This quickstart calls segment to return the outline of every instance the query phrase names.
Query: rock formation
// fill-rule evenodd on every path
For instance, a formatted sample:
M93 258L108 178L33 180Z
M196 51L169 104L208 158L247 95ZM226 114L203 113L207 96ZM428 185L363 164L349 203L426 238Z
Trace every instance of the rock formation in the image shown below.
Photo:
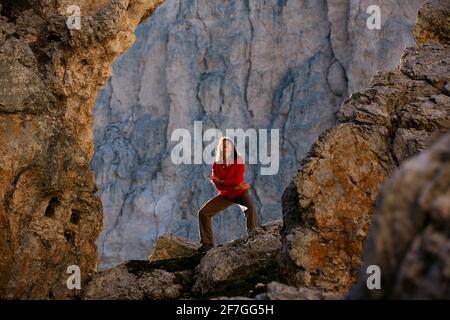
M190 294L189 289L192 285L193 270L200 259L200 254L188 257L167 259L153 262L132 260L110 269L104 271L94 276L93 278L83 290L82 298L89 300L141 300L145 299L168 300L188 298Z
M95 271L98 259L96 241L102 228L102 207L89 163L93 153L93 109L97 92L111 74L112 60L130 46L135 38L133 33L136 25L162 1L158 0L66 1L2 1L0 7L0 222L0 298L65 298L73 296L77 290L71 291L66 287L67 269L71 264L79 266L83 285ZM69 29L67 11L68 5L78 5L81 10L81 29Z
M361 263L362 250L381 183L404 161L427 147L450 128L450 47L447 41L450 31L448 27L449 3L445 1L436 1L421 9L415 31L419 46L406 49L398 67L392 71L379 73L372 80L368 89L353 94L345 101L338 114L339 124L321 135L302 163L301 168L283 195L283 261L280 266L284 281L295 286L317 287L327 291L346 292L354 282ZM372 258L380 258L378 250L408 245L408 240L400 233L391 239L386 236L390 233L403 232L402 224L406 218L393 222L388 215L373 239ZM394 203L404 210L404 216L414 217L413 197L418 196L424 186L412 186L413 180L405 178L402 185L408 197L402 202L400 186L392 189L387 205ZM410 251L412 255L426 254L420 249L424 240L418 236ZM441 184L436 196L441 200L449 190ZM445 201L435 208L439 213L449 209ZM429 170L431 182L426 188L433 186L435 182L433 166ZM403 277L408 277L418 271L412 266ZM432 231L423 230L425 236L432 237L436 234ZM386 252L382 259L391 259L390 253ZM433 164L421 161L420 165L426 167ZM424 197L432 194L424 189ZM440 244L444 239L432 238ZM416 217L420 220L425 217L424 213ZM422 222L410 222L420 227ZM391 265L386 272L394 272ZM385 224L392 224L384 231ZM427 198L419 198L428 204ZM383 241L396 241L388 243L382 244ZM409 229L411 236L415 232Z
M385 184L381 193L380 204L375 212L364 254L364 262L361 268L359 281L348 297L354 299L360 298L409 299L449 299L450 295L450 158L450 132L431 147L403 164L400 168ZM381 289L368 290L366 284L368 276L366 270L369 265L376 265L380 267Z
M204 297L223 294L230 295L235 295L251 289L259 282L267 283L269 281L278 279L278 267L279 255L281 247L280 236L281 222L276 222L260 226L256 238L242 238L209 251L201 261L196 270L195 283L192 289L192 294Z
M207 179L210 169L207 165L174 165L169 157L175 142L170 141L171 132L177 128L192 129L194 119L203 121L203 128L255 128L280 129L280 170L276 176L263 176L259 174L260 165L248 165L246 176L258 209L259 221L266 222L281 218L280 198L289 181L295 174L303 158L320 133L335 124L335 113L348 94L366 87L369 79L380 69L389 69L396 66L404 48L414 44L412 29L422 0L409 1L407 6L401 1L376 1L246 0L167 0L138 31L136 44L114 63L112 76L99 95L95 111L95 155L92 163L105 211L104 230L98 242L101 256L100 268L110 267L128 259L144 259L158 237L167 232L193 239L198 237L196 211L215 192ZM213 219L217 244L245 235L243 217L236 206ZM369 30L366 25L368 7L373 4L380 4L382 19L381 30Z
M88 284L83 293L82 297L86 299L169 299L192 298L210 298L214 297L244 295L251 297L255 295L254 287L259 283L267 283L278 278L277 268L281 244L280 237L281 221L260 226L253 238L246 237L218 246L203 254L197 252L180 255L179 244L187 242L172 235L170 236L163 235L161 240L157 241L155 256L160 252L164 252L164 259L152 261L132 260L110 269L98 273Z
M153 261L164 260L170 258L186 257L194 254L200 246L199 242L194 242L188 239L176 236L172 234L163 234L155 243L154 247L149 257L149 261Z
M67 28L67 0L52 1L3 1L0 7L0 268L0 298L170 299L242 297L260 299L338 299L352 285L360 268L363 243L376 207L359 282L348 298L449 298L450 126L450 2L435 1L421 8L415 31L417 46L405 50L398 68L374 76L369 88L351 95L342 106L337 116L340 123L321 135L301 164L300 170L283 195L283 227L280 221L260 226L254 237L244 237L216 247L205 254L196 253L197 243L171 234L158 239L149 261L131 260L96 275L97 257L96 241L102 226L102 207L89 165L93 152L92 110L96 92L110 74L112 60L130 46L134 39L133 29L154 10L161 1L141 0L81 1L81 30ZM171 211L171 197L181 191L164 189L176 183L160 173L178 174L189 187L179 207L196 202L189 196L201 190L193 182L204 170L174 169L165 157L168 145L163 132L150 141L137 139L156 122L168 122L161 127L168 132L193 111L199 111L202 120L230 124L234 115L242 113L249 125L257 127L285 125L284 140L297 137L287 124L303 129L313 136L335 120L318 121L316 111L299 105L316 96L332 106L352 90L351 80L339 81L341 75L350 74L352 57L339 50L359 37L337 34L343 21L354 21L330 1L308 6L301 0L296 2L306 20L315 12L328 23L325 27L315 23L300 37L305 60L297 64L297 48L281 45L294 42L297 29L290 29L289 18L297 14L293 2L262 3L250 0L241 2L206 2L197 7L197 1L169 2L181 7L169 13L176 22L164 37L163 63L159 65L150 60L148 66L161 69L171 82L161 94L169 97L170 111L160 109L153 91L137 90L142 100L135 104L128 123L111 111L107 118L117 120L116 126L105 126L105 132L115 132L94 162L94 168L132 140L137 144L110 161L113 166L96 172L103 184L109 172L127 182L131 171L135 182L108 186L102 193L108 211L124 201L112 191L123 187L133 200L124 204L105 235L120 239L111 248L111 263L124 256L120 235L132 231L139 236L148 230L145 210L135 219L144 226L137 231L134 221L128 230L122 222L131 221L129 208L149 208L157 213L150 216L158 233L167 227L177 215L167 215L168 221L162 221L158 215ZM197 32L223 28L229 31L240 26L242 14L246 18L250 32L223 38L196 37ZM365 266L378 264L382 271L382 291L365 291ZM83 290L69 290L66 284L67 268L72 265L80 266ZM254 178L254 196L271 194L273 185ZM283 71L288 78L264 68L263 59L287 65ZM310 37L328 29L327 40L314 49ZM265 83L274 100L268 104L256 84ZM291 159L294 164L307 143L300 147L288 146L283 152L299 151ZM280 57L270 56L264 48L274 48L274 43L280 43ZM130 247L139 252L151 242L152 232L141 246L132 241ZM258 25L272 14L274 30L265 29ZM137 172L119 159L128 155L136 162ZM182 51L192 49L204 51L204 55L186 56ZM133 96L113 91L111 100ZM145 94L155 97L155 104L145 104ZM192 235L189 224L176 232ZM218 105L212 89L215 85L221 101ZM124 124L132 128L119 139ZM199 69L194 57L200 57L205 64ZM245 83L245 91L229 83ZM211 41L208 45L190 41L200 39ZM269 111L274 118L265 118L261 110ZM177 50L181 37L185 46L183 50ZM220 115L230 114L230 119L221 120ZM392 175L379 194L382 183ZM217 107L219 111L209 111L204 108ZM286 116L285 120L277 118L277 113ZM231 108L243 104L247 109ZM270 38L267 47L262 38ZM131 194L139 189L139 198ZM150 47L159 43L149 40ZM311 72L305 79L304 70Z

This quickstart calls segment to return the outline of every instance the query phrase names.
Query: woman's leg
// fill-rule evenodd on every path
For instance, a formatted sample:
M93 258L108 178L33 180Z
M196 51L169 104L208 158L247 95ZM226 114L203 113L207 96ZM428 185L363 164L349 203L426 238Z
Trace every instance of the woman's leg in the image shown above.
M211 219L214 215L230 206L233 202L219 195L217 195L204 204L198 213L199 221L199 229L201 241L202 244L213 244L213 237L212 232Z
M258 223L258 219L255 206L248 191L247 191L232 200L236 203L246 207L247 208L244 212L246 216L247 224L247 231L250 231L257 227Z

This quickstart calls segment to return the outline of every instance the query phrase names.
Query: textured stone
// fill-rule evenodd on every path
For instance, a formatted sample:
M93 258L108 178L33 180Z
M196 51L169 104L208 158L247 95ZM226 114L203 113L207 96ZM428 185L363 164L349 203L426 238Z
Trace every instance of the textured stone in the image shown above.
M284 218L282 262L280 266L283 278L286 282L297 286L316 287L326 291L346 292L353 284L361 263L363 244L367 234L376 198L382 183L399 164L427 147L450 128L450 100L446 90L450 75L450 45L434 42L406 49L397 68L392 71L379 73L375 76L366 90L354 93L345 101L338 114L339 124L321 135L304 160L298 173L283 195ZM435 33L427 29L447 24L437 22L416 28L416 36L424 41L426 35ZM422 24L423 18L418 20L418 24ZM429 5L423 10L430 10Z
M240 295L255 296L250 291L259 283L275 280L277 276L276 267L281 244L280 237L281 221L259 227L254 238L241 238L232 242L216 247L206 253L195 253L191 255L182 257L168 257L153 261L133 260L96 274L84 289L82 299L128 299L132 300L151 299L157 299L208 298L226 295ZM162 236L163 240L169 248L177 247L181 239L171 236Z
M388 299L448 299L450 295L450 158L450 131L430 148L402 164L395 174L386 182L381 193L378 207L374 215L364 254L364 261L360 272L359 281L347 297L353 299L383 298ZM381 290L367 290L366 283L367 275L366 270L369 265L379 265L381 273Z
M311 145L324 130L334 125L338 108L349 94L366 87L369 79L378 71L395 67L404 48L414 44L413 25L422 0L409 1L406 7L402 1L383 1L382 6L382 30L370 30L366 27L367 9L374 1L248 0L169 0L156 10L149 21L138 29L136 44L114 63L112 76L99 95L95 111L95 155L92 163L105 211L104 231L99 240L101 259L99 268L107 268L129 259L145 259L154 242L161 234L169 232L192 239L198 239L197 211L206 200L214 195L214 190L207 179L211 168L206 165L175 165L171 162L170 153L175 143L170 141L171 132L177 128L192 129L194 120L202 120L204 129L213 127L222 130L229 128L280 128L280 171L274 176L259 175L260 165L247 165L246 175L262 223L281 218L281 196ZM245 235L245 222L236 205L213 219L215 243L222 243Z
M267 282L277 279L277 265L281 246L280 237L281 222L275 222L261 226L257 230L257 235L253 238L242 238L212 249L207 252L196 268L195 277L195 283L192 289L192 295L203 297L227 295L229 296L241 294L253 288L259 282Z
M150 261L164 260L167 259L191 256L196 253L200 245L199 243L191 241L185 238L176 236L172 234L163 234L155 243L155 245L149 258Z
M129 271L126 262L116 267L97 274L88 284L84 292L83 298L88 300L92 299L97 300L140 300L147 299L160 300L177 299L181 297L183 285L177 281L177 274L160 269L156 269L137 275Z
M450 9L450 2L446 0L433 0L425 4L421 9L418 15L418 22L415 28L415 35L417 44L421 44L431 40L443 43L450 43L450 20L448 16Z
M0 203L0 298L67 298L78 294L77 290L69 290L66 285L67 269L70 265L79 265L83 284L92 276L96 269L98 259L96 241L102 228L102 207L89 163L93 153L93 125L92 112L97 92L110 75L112 60L130 46L134 38L133 33L141 18L157 6L161 1L120 0L116 1L3 1L0 9ZM82 10L81 30L69 30L66 25L66 9L69 4L78 4Z

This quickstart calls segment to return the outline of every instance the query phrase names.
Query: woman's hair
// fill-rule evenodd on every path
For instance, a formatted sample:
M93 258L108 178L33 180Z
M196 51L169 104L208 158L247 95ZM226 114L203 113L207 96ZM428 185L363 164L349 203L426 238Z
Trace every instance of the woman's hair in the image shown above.
M234 161L236 161L240 155L239 154L237 151L235 146L231 138L225 136L225 137L220 138L216 149L215 161L218 163L223 163L223 153L222 146L224 142L224 141L228 141L233 147L234 153L233 151L234 157Z

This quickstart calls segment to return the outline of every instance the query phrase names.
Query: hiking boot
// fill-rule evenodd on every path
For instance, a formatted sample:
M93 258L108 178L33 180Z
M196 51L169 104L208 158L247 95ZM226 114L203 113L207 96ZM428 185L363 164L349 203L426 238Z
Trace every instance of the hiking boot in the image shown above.
M203 243L198 249L197 251L200 252L206 252L213 248L214 246L213 244L209 244Z

